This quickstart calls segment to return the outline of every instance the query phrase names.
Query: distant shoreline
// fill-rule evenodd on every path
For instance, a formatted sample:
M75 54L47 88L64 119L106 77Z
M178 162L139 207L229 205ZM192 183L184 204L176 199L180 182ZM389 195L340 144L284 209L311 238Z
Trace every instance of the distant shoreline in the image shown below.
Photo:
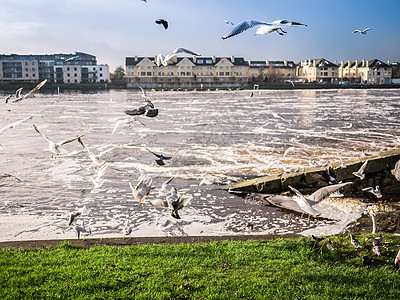
M150 89L160 91L204 91L227 90L297 90L306 89L315 90L338 89L400 89L400 84L374 85L352 84L345 85L341 84L329 84L307 83L295 83L295 85L277 82L268 82L266 83L257 83L239 86L214 86L201 88L200 86L184 86L180 87L175 85L168 87L158 87L153 84L148 86L146 83L139 85L146 89ZM96 91L119 90L123 89L132 90L138 89L138 87L130 87L123 83L116 84L112 83L78 84L59 84L53 83L51 84L47 84L41 88L41 92L52 92L54 93L66 91ZM0 83L0 92L13 92L22 87L26 90L31 89L36 86L36 83L23 82L14 82L10 83Z

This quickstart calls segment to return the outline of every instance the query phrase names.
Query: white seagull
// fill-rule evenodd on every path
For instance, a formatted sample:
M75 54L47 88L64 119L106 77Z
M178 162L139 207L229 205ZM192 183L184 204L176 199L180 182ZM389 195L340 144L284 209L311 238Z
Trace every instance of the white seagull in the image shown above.
M378 199L382 197L382 194L380 189L379 186L374 187L376 188L371 187L363 188L362 191L370 192L371 193L375 195Z
M177 54L181 53L188 54L196 56L200 56L200 54L196 52L183 48L176 48L174 51L168 54L164 57L160 53L157 57L156 62L155 62L157 66L162 66L160 65L167 66L169 62L170 61L176 60Z
M113 146L99 153L97 156L93 154L93 153L83 142L80 136L78 139L79 142L82 146L88 153L93 163L94 164L98 167L100 168L101 167L107 162L103 160L100 160L101 156L121 146L119 145Z
M163 182L160 189L158 189L158 194L162 199L166 197L168 193L166 190L167 186L174 178L175 177L170 177L170 178Z
M2 135L6 130L11 129L23 122L24 122L32 118L34 116L30 116L28 117L23 119L10 124L5 126L4 127L0 129L0 135Z
M78 216L83 215L87 215L91 212L90 211L86 206L83 206L82 208L75 212L72 212L69 217L68 226L69 226L75 221Z
M22 100L26 99L30 97L38 90L47 82L47 79L46 79L41 82L34 88L26 94L24 95L21 94L23 88L18 89L16 93L16 98L13 102L13 103L18 102ZM6 104L8 102L7 100Z
M366 28L363 30L359 30L357 29L352 32L355 33L359 33L364 35L367 34L368 31L373 29L371 28Z
M277 20L272 22L268 22L251 20L247 20L242 22L238 24L223 36L222 35L222 39L226 39L241 33L249 29L254 27L258 27L258 28L255 34L267 34L275 31L282 36L286 32L282 30L282 27L295 26L306 26L308 25L297 22L294 22L282 19L283 20Z
M61 151L60 147L65 144L72 142L76 140L79 140L83 135L78 136L73 138L63 140L57 143L55 143L51 140L34 125L33 124L34 129L45 138L48 142L50 151L56 155L61 155L66 154Z
M368 161L367 159L362 165L358 171L352 173L353 175L359 177L362 181L365 177L365 174L364 174Z
M145 90L141 87L140 88L142 92L142 94L141 95L147 103L147 104L136 109L126 110L125 111L126 114L129 115L140 115L145 114L145 116L150 117L156 117L158 114L158 109L155 109L153 103L147 97Z
M150 201L151 205L158 207L161 207L170 209L171 215L173 217L177 219L181 219L181 218L178 213L178 211L189 203L192 199L192 195L184 195L180 196L177 191L175 187L172 187L169 196L167 196L166 200L159 199Z
M127 221L123 229L122 228L122 232L125 236L129 236L129 238L132 232L132 229L130 225L129 226L129 221Z
M145 199L149 194L151 190L152 180L152 178L148 176L141 176L140 175L138 184L137 184L134 189L130 182L128 182L131 189L134 200L138 201L141 207L142 204L143 205Z
M112 135L114 135L114 134L118 128L122 125L128 127L130 127L133 122L137 122L144 126L147 126L144 123L139 120L135 118L131 119L124 119L117 121L112 132Z
M94 189L100 188L103 185L104 181L105 180L101 180L101 179L105 173L106 170L109 164L106 162L105 164L100 167L99 168L96 176L92 181L94 185Z
M299 206L303 213L307 213L308 215L317 216L321 214L315 210L310 204L304 196L296 189L290 186L287 186L298 196L295 196L292 198Z
M75 227L75 231L77 235L78 239L80 239L80 236L82 233L83 237L84 237L91 234L91 229L90 227L88 228L85 227L85 223L83 222L82 221L82 226L76 225Z

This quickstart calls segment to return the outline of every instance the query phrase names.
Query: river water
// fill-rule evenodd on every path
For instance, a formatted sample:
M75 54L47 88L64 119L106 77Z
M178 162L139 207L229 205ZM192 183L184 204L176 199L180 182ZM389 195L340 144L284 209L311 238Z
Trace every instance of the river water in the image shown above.
M372 153L398 147L399 143L392 133L400 133L400 94L398 89L383 89L347 90L271 90L255 91L252 97L249 91L205 91L201 92L147 91L147 96L160 111L156 118L138 117L146 126L135 123L129 128L120 126L112 136L115 122L128 117L123 111L145 104L137 90L109 91L90 93L37 94L32 98L0 107L0 127L32 115L32 119L4 132L0 137L0 173L8 173L20 178L21 182L8 178L0 180L0 241L34 239L75 238L73 226L67 226L69 214L85 206L90 210L90 214L78 217L78 225L83 221L91 227L93 237L122 236L121 230L128 219L133 229L132 236L185 235L203 235L303 233L313 229L324 228L324 233L335 233L360 214L359 210L350 209L336 220L301 219L299 214L268 206L263 203L226 192L226 184L281 171L281 164L271 163L279 158L289 169L307 165L309 160L323 162L356 157L363 151ZM170 185L176 187L180 194L192 194L193 200L180 211L181 220L171 219L175 224L164 232L154 226L157 216L162 221L170 218L167 210L146 204L141 206L133 199L129 184L135 185L142 171L153 178L153 189L146 200L153 200L159 197L156 190L167 178L174 177ZM46 140L34 130L33 124L55 142L83 134L82 140L96 154L113 146L119 146L101 157L110 164L102 178L103 185L96 189L92 181L97 175L88 154L77 141L64 145L65 155L53 159ZM173 157L163 166L157 165L152 154L145 149ZM255 223L253 231L244 227L250 219ZM210 185L198 185L203 178L212 179ZM294 147L284 158L283 153L290 147Z

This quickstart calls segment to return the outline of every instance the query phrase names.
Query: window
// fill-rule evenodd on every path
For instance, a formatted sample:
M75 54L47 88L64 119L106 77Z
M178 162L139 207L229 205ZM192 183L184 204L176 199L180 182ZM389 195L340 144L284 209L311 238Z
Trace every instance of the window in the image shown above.
M224 75L224 72L219 72L219 75L222 76Z
M185 72L181 72L181 74L180 72L181 76L185 76Z
M70 77L70 73L67 73L67 77Z
M100 77L103 77L103 75L104 74L100 73Z
M25 68L25 71L28 72L28 68Z
M187 76L191 76L191 72L187 72L186 74Z
M70 71L70 69L71 68L67 67L67 71Z
M100 67L99 70L102 71L102 67Z
M146 73L145 72L141 72L141 76L145 76Z
M378 70L377 75L380 75L380 71L379 72Z
M35 70L35 68L32 68L33 73Z
M152 74L152 72L147 72L147 76L151 76Z
M77 77L77 73L74 73L74 77Z
M77 71L77 69L78 68L74 67L74 71Z
M230 72L225 72L225 75L228 76L230 75Z

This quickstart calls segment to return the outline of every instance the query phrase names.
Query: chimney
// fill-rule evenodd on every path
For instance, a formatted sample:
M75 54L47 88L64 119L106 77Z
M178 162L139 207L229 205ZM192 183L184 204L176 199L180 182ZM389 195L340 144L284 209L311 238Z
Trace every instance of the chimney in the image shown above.
M314 58L313 63L313 67L316 67L316 60Z
M346 67L350 68L351 64L351 61L349 59L347 63L349 65Z
M335 59L334 64L337 65L337 60L336 61Z
M270 61L268 60L266 60L266 66L269 67L270 65Z
M358 60L355 60L355 68L359 67L358 66L358 62L359 64Z
M341 61L341 67L343 68L344 65L344 61Z
M212 56L212 61L214 65L216 62L216 57L214 56Z
M138 56L135 56L134 59L135 62L138 62Z
M362 59L362 67L365 67L365 59Z
M198 63L197 62L197 59L195 55L194 54L193 59L194 64Z
M390 67L391 64L390 59L389 61L388 59L387 63Z
M288 64L287 61L288 60L284 60L284 65L286 68Z
M366 64L367 69L369 66L369 61L367 59Z
M231 62L234 63L235 61L235 60L234 56L231 56Z

